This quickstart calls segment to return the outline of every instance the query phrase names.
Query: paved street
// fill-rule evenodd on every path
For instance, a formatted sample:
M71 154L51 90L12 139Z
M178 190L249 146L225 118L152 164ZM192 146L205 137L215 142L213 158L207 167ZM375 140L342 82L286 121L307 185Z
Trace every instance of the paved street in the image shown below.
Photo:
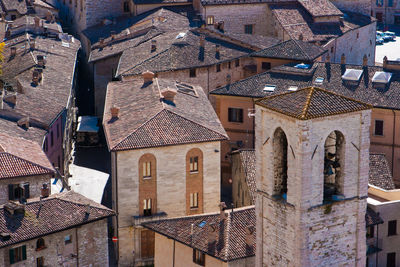
M397 37L395 41L385 42L384 44L380 45L376 45L376 47L375 62L379 63L383 63L383 59L385 55L387 56L389 60L394 60L400 58L400 27L394 27L394 26L389 28L389 31L395 32Z

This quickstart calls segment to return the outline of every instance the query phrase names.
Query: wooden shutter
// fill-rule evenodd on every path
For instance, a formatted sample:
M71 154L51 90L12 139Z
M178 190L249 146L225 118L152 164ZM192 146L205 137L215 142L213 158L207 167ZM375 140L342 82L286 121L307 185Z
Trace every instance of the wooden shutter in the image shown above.
M14 254L14 252L15 254L14 249L9 249L9 256L10 264L13 264L15 261Z
M22 260L26 260L27 259L26 246L27 245L23 245L22 248Z
M14 186L13 184L9 184L8 186L9 196L9 200L14 200Z
M27 199L30 197L29 184L30 183L25 183L24 186L24 197Z

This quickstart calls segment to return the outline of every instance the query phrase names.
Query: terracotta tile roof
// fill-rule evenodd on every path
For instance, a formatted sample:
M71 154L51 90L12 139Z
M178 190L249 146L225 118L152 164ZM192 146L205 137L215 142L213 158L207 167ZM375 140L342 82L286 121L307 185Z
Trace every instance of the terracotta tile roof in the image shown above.
M157 233L173 239L190 247L195 248L207 254L223 261L228 262L243 258L255 256L256 242L255 243L256 235L256 218L254 206L250 206L245 208L235 209L232 213L229 209L226 219L221 219L219 213L190 216L162 220L143 224L144 227L154 231ZM210 224L215 224L216 242L213 246L208 244L208 230ZM253 228L252 235L252 246L246 245L246 231L247 227ZM191 225L194 224L193 237L191 235Z
M288 92L289 87L293 87L302 88L316 85L315 80L322 77L322 81L318 86L332 92L358 100L372 105L376 107L400 109L400 72L388 71L393 73L391 81L385 88L381 89L374 86L372 79L375 73L379 71L385 71L382 67L374 66L363 67L358 65L344 65L331 63L328 65L324 63L315 63L311 69L306 70L294 68L292 64L274 68L266 72L252 76L224 87L219 88L211 92L211 94L236 96L258 98ZM349 84L342 81L342 74L345 69L351 69L364 70L360 80L357 84ZM273 92L263 90L266 84L275 85L275 89Z
M256 161L255 150L253 149L241 149L232 153L238 153L240 158L241 165L244 172L246 184L247 184L249 191L250 198L252 199L252 203L255 203L255 197L257 189L256 188Z
M314 60L327 52L327 50L319 46L309 43L298 40L290 40L286 41L259 51L252 53L251 56L256 57L274 58L285 59L297 60L306 62Z
M317 87L309 87L292 92L285 93L278 95L270 96L257 101L256 104L275 111L298 119L305 120L316 118L363 110L369 109L373 108L370 105L345 97Z
M368 183L383 189L386 190L391 190L396 189L393 180L388 161L386 159L385 154L371 153L370 152L369 162L370 170Z
M301 39L300 34L304 41L312 42L316 42L318 41L324 44L330 40L330 39L338 37L349 31L375 22L376 20L372 17L346 11L344 17L343 22L321 23L315 23L312 16L310 14L300 3L296 2L287 2L289 3L269 4L272 13L280 24L291 38L292 39ZM322 9L326 7L320 7L317 9Z
M27 13L28 12L26 0L1 0L1 3L3 7L6 12L12 11L16 11L21 15L23 15Z
M54 173L54 169L45 154L37 143L20 138L14 137L0 132L0 179L33 175L50 174Z
M263 3L267 3L271 1L269 0L202 0L201 3L203 6L212 5L221 5L238 4L250 4Z
M165 33L154 37L124 51L121 57L117 75L127 76L130 75L138 75L144 71L149 70L156 73L166 71L208 66L245 56L254 51L260 49L250 44L246 44L237 40L233 40L232 36L230 36L204 29L194 29L192 30L183 30ZM150 48L152 39L157 42L157 50L153 53ZM200 42L201 34L205 34L204 50L200 46ZM217 44L219 47L219 55L217 55L216 50Z
M3 133L8 135L11 136L23 138L37 143L40 146L42 146L45 137L47 133L47 131L39 128L34 127L24 128L18 126L16 120L12 120L4 118L0 116L0 133Z
M0 110L0 115L11 114L21 117L29 116L30 120L45 128L49 126L66 108L70 99L74 76L77 53L80 47L80 42L75 39L68 43L59 40L26 34L11 39L6 42L5 55L5 60L6 64L3 65L3 73L0 77L0 79L9 83L12 87L11 91L18 91L16 105L3 101L3 110ZM41 83L37 86L32 86L32 77L34 69L36 65L36 60L38 55L45 56L46 63L43 72L43 78ZM28 50L25 43L28 38L35 39L35 50ZM10 56L10 47L17 47L17 53L14 58Z
M375 225L384 223L383 219L380 217L378 213L377 213L372 209L368 207L367 206L367 211L365 217L366 223L366 227L372 226Z
M300 0L298 1L313 17L332 16L343 16L343 13L333 4L328 0Z
M90 200L70 190L69 192L51 195L50 197L43 199L41 205L39 199L31 199L25 206L25 214L11 216L2 208L0 208L0 232L10 234L11 238L7 241L0 240L0 247L5 247L32 239L69 229L70 228L89 223L115 215L113 211ZM87 209L86 204L90 204L90 214L86 213Z
M147 40L151 39L160 34L171 31L177 31L185 29L188 29L191 22L190 17L184 16L180 14L164 8L161 8L144 13L134 17L123 17L117 18L115 22L108 25L97 25L84 30L83 33L89 40L91 44L91 50L89 58L90 62L96 61L106 57L112 56L121 53L129 48L137 46ZM103 38L105 46L101 47L99 42L101 38ZM114 32L114 37L112 38L111 33Z
M134 4L140 5L151 4L155 4L172 3L177 3L188 4L192 3L192 0L133 0Z
M108 84L103 123L108 144L110 150L121 150L160 146L223 140L228 138L219 120L201 87L184 84L169 80L158 79L154 79L152 83L147 84L143 84L143 78L130 81L122 82L113 82ZM162 92L168 88L178 90L173 104L167 103L160 98ZM120 108L118 119L112 119L110 108L114 106Z

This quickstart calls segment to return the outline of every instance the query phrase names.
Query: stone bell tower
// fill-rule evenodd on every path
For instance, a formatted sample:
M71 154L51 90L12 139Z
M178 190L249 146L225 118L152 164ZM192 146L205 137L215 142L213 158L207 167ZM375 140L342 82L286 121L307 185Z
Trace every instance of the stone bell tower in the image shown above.
M367 193L369 170L369 131L371 106L363 103L319 88L311 87L265 98L256 102L256 162L257 166L256 181L258 194L256 199L257 235L256 266L365 266L366 254L365 216L367 205Z

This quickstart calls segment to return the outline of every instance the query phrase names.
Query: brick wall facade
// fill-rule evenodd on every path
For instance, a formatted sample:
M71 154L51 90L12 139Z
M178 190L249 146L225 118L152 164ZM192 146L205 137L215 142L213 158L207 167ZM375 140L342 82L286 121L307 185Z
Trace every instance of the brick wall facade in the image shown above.
M107 220L103 219L96 222L91 223L75 228L44 236L45 248L37 249L37 239L35 239L0 249L0 265L7 267L37 266L37 258L43 257L45 266L79 266L94 266L108 266L108 255ZM22 246L26 244L26 253L27 259L10 265L9 253L9 249ZM71 236L71 243L65 243L65 236Z
M186 159L186 215L200 214L203 213L203 154L201 150L197 148L193 148L187 152ZM198 204L197 207L191 207L190 202L191 194L195 193L199 194L197 200ZM191 157L193 160L196 156L198 160L197 165L197 170L191 171L189 166L197 163L191 162Z
M369 171L369 156L369 139L370 111L356 112L323 118L304 121L300 121L256 106L256 164L258 172L256 173L257 187L262 193L258 194L256 202L257 226L257 248L263 248L257 250L257 266L272 266L276 265L295 266L325 266L329 265L352 266L364 266L366 258L365 219L367 188ZM323 148L328 135L335 130L341 132L345 138L344 150L345 156L342 168L343 186L343 193L345 200L336 202L323 203L323 176L325 152ZM285 132L288 144L287 157L287 202L278 200L273 197L274 189L274 152L272 147L274 132L279 127Z

